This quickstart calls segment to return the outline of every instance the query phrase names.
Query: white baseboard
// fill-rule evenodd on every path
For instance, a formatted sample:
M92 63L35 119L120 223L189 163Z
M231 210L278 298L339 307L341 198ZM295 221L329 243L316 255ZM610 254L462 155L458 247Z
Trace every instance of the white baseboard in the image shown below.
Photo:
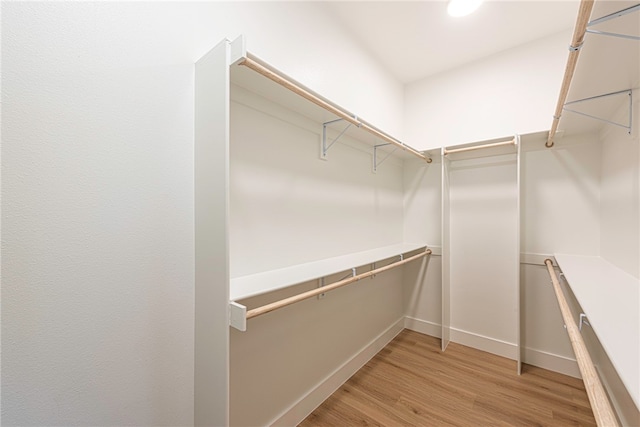
M523 354L523 362L535 366L577 378L581 378L578 366L576 360L566 357L531 348L525 348Z
M516 360L517 358L517 346L514 344L475 334L469 332L451 328L451 341L494 354ZM523 362L528 364L564 374L577 378L581 378L577 364L577 362L573 359L531 348L525 348L523 354ZM414 318L407 316L404 323L405 328L421 333L439 338L441 337L441 325L437 323Z
M470 347L515 360L517 357L517 345L503 341L454 328L450 328L450 335L451 341ZM405 328L428 335L441 338L441 325L434 322L427 321L410 317L405 317Z
M364 347L350 359L345 362L310 391L269 424L272 426L288 426L297 425L302 421L321 404L354 374L400 333L404 328L404 316L395 322L381 334Z
M407 329L437 338L441 338L442 329L441 325L433 322L417 319L412 317L406 316L404 322L404 327Z
M450 335L451 341L470 347L500 356L508 358L513 360L517 360L518 354L518 348L516 344L507 342L493 338L454 328L451 328Z

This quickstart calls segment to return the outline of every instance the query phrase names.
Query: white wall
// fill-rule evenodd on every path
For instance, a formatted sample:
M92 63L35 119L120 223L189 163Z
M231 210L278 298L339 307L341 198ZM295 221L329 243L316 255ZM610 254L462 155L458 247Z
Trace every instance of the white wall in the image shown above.
M372 147L345 135L331 147L326 161L319 158L322 125L260 97L246 95L251 93L234 85L231 98L243 93L242 99L231 103L231 176L230 251L231 277L235 277L403 242L403 204L402 162L392 158L386 160L376 173L372 173Z
M563 32L486 58L468 65L415 82L405 87L405 142L419 149L425 149L499 138L510 135L531 133L549 128L557 98L567 57L566 41L570 39L570 33Z
M4 425L84 425L88 424L185 425L193 424L193 341L194 291L193 182L194 62L224 37L248 36L249 49L307 85L394 135L401 136L402 88L368 56L326 14L321 3L22 3L2 3L2 194L2 263L2 421Z
M518 195L516 154L508 154L481 158L451 161L449 168L450 196L450 276L452 340L473 346L473 341L467 341L470 336L488 337L494 343L487 351L505 352L515 359L518 330L518 245L518 218L517 203Z
M638 98L640 91L634 90L634 128L631 136L626 130L612 126L603 127L600 137L602 144L602 171L601 194L602 200L600 213L601 217L601 232L600 255L607 260L635 277L640 279L640 154L638 134L638 125L640 121L640 102ZM624 105L614 120L619 120L624 123L627 119L628 107Z
M581 255L598 255L600 243L600 199L601 147L596 135L588 134L563 138L553 149L544 149L544 141L524 139L522 159L522 233L521 240L522 252L544 254L565 253Z

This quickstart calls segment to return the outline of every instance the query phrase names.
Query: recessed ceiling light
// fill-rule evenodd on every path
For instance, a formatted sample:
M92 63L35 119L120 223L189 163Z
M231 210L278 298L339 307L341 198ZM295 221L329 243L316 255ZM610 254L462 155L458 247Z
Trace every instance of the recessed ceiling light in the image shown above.
M465 16L475 11L482 4L483 0L449 0L447 10L449 15L454 17L458 17Z

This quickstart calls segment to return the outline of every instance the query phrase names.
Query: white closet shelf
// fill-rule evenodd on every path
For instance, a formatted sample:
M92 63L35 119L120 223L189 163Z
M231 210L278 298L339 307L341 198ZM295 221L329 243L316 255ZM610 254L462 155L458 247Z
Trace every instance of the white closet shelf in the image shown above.
M558 129L563 131L565 136L596 132L604 126L611 126L606 120L625 124L626 118L616 117L614 113L628 103L628 97L624 93L611 97L600 97L598 96L640 87L640 68L638 64L640 60L640 41L586 32L582 48L575 52L576 58L579 52L578 65L572 78L567 76L563 85L553 119L552 126L559 124ZM590 14L591 23L586 25L586 29L629 35L639 37L638 22L640 11L636 11L601 23L595 23L601 18L631 8L638 4L638 0L623 0L619 1L596 1ZM587 117L563 109L566 102L595 98L571 107L572 109L594 117ZM571 40L570 45L576 41Z
M334 274L376 262L427 247L424 243L409 244L403 243L374 249L297 265L289 267L239 277L231 279L230 294L230 301L236 301L274 291Z
M556 254L554 256L564 275L566 280L583 310L591 326L635 403L640 408L640 281L599 256L587 256Z
M231 67L231 83L278 104L314 121L327 124L329 132L327 146L335 139L339 140L341 134L359 141L371 146L381 159L385 158L387 154L403 159L420 158L428 163L433 162L430 157L384 132L357 115L343 108L306 87L243 49L240 59L236 60L236 64ZM257 71L248 66L240 65L244 64L255 64L263 70Z

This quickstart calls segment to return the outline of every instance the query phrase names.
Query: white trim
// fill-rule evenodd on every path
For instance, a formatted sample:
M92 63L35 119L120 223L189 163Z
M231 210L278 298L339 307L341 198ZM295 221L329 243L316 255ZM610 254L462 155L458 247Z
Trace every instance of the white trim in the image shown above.
M344 363L313 388L305 395L271 422L269 426L290 426L299 424L302 421L321 404L363 366L397 336L405 328L403 327L405 318L401 317L382 333L368 344L352 357Z
M451 341L470 347L484 351L516 361L517 357L518 348L516 344L481 335L466 331L461 330L451 327Z
M535 366L577 378L581 378L575 359L531 348L523 348L523 363ZM517 352L517 345L506 342L460 330L451 327L451 337L452 341L457 343L512 359L514 359ZM435 337L440 338L441 328L440 324L407 316L404 322L405 328L416 332Z
M410 330L437 338L441 338L441 333L442 331L440 323L431 322L407 316L406 315L404 322L404 327Z
M470 347L515 360L517 356L517 345L488 337L461 330L451 327L451 341ZM421 333L440 338L440 325L434 322L427 321L406 316L405 321L405 328Z
M535 366L577 378L581 378L576 360L571 358L531 348L523 348L523 362L527 364Z

